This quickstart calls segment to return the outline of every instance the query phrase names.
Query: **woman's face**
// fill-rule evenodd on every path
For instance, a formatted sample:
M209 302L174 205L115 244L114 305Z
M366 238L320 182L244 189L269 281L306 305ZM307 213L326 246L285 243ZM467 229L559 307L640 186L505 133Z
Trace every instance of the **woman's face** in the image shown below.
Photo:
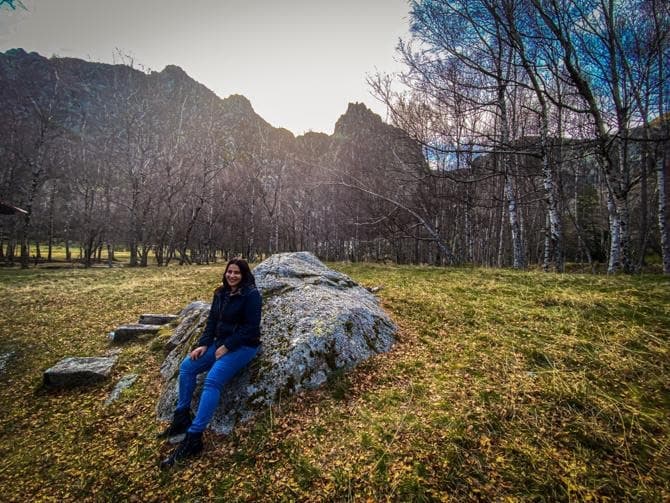
M226 280L228 284L232 289L236 289L239 285L242 279L242 274L238 265L234 264L230 264L227 269L225 273Z

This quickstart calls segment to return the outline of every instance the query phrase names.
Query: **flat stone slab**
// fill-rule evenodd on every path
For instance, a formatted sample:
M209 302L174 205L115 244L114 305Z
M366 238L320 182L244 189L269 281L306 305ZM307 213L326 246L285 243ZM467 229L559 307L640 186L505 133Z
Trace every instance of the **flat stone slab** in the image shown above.
M169 323L177 319L179 315L165 314L141 314L138 321L139 324L156 325L164 325Z
M162 327L161 325L136 323L134 324L128 324L119 326L109 334L109 339L113 342L124 342L136 339L141 336L146 335L156 335Z
M77 386L94 384L106 380L109 376L114 365L118 359L117 355L110 357L69 357L62 360L52 367L46 370L43 375L44 383L46 386L54 388L69 388Z

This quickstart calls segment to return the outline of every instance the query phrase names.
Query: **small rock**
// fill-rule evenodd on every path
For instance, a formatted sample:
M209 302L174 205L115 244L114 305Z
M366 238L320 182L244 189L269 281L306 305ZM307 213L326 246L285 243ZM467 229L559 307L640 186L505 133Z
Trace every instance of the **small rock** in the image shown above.
M44 372L43 377L45 386L56 388L68 388L83 385L87 385L102 381L108 378L111 372L113 366L119 357L113 356L111 357L71 357L63 359L54 366Z
M183 433L181 434L168 437L167 442L170 444L174 445L178 444L182 442L186 436L186 435L187 434Z
M115 386L107 400L105 401L105 405L109 405L118 399L123 391L133 385L138 378L138 374L130 374L123 376Z
M304 387L308 389L314 389L319 387L328 381L328 377L324 371L318 371L312 376L304 381L303 382Z
M14 351L10 351L10 352L0 354L0 372L3 372L8 364L10 359L15 355Z

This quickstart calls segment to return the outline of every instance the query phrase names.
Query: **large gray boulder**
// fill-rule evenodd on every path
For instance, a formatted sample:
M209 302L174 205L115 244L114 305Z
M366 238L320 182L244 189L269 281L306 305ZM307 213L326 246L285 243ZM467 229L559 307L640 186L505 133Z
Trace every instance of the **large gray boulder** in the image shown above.
M237 422L247 420L274 403L278 397L323 385L333 371L350 368L373 355L390 350L393 343L396 327L380 307L376 298L346 275L328 268L309 252L276 254L254 268L257 285L263 294L262 347L256 359L228 385L222 394L220 405L210 425L211 430L220 433L229 433ZM201 334L210 305L200 302L189 305L181 314L182 320L174 332L180 338L178 345L171 339L171 350L160 370L166 383L157 408L158 417L166 421L171 417L177 399L177 379L179 363Z

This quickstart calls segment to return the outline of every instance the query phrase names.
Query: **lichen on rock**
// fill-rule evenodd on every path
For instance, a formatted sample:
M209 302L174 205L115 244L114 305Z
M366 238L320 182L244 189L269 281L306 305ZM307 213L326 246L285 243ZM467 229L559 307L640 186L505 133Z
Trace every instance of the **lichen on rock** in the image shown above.
M278 397L317 387L326 382L330 374L341 369L347 369L376 354L390 350L394 342L396 327L379 305L376 298L346 275L328 268L309 252L298 252L273 255L254 269L257 285L263 296L261 348L255 360L224 389L219 407L210 425L211 429L219 433L229 433L237 422L249 419L275 402ZM209 304L202 302L189 305L180 315L181 321L174 332L180 336L171 338L170 352L160 370L166 383L157 408L158 417L165 420L171 417L177 399L177 376L179 364L202 331L209 309Z

